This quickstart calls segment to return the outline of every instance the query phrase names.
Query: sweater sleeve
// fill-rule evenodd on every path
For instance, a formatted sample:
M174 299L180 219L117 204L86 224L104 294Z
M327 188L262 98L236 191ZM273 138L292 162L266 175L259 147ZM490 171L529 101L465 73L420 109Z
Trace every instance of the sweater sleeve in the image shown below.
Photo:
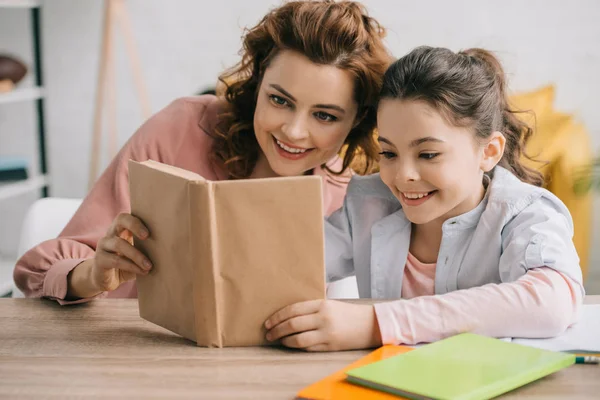
M152 117L139 128L112 161L95 184L65 228L56 239L46 241L27 251L18 261L14 270L14 280L18 288L28 297L43 297L57 300L60 304L75 303L64 300L67 293L67 275L81 262L94 257L97 242L103 237L118 214L130 212L130 205L128 175L128 160L144 161L150 159L170 164L182 143L181 132L189 128L189 106L183 98L175 101ZM82 299L74 302L82 302L90 299Z
M456 291L441 295L424 296L411 299L375 304L375 310L384 344L413 344L435 341L464 332L471 332L493 337L511 337L540 338L556 336L576 321L583 299L579 284L566 275L550 268L543 267L533 269L517 280L509 283L492 284Z

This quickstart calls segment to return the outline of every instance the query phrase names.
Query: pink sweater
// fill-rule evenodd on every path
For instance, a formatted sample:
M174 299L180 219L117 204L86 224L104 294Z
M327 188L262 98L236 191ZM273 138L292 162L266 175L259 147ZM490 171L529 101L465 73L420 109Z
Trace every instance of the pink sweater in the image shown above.
M225 170L209 161L213 140L209 134L215 130L220 103L213 95L178 99L156 114L140 127L111 163L84 200L81 206L57 239L46 241L30 250L17 262L14 272L15 283L27 297L44 297L54 299L62 304L73 303L64 301L67 291L67 275L82 261L93 258L98 240L104 236L113 220L119 213L130 212L130 204L128 182L128 159L142 161L150 159L192 171L210 180L223 180L229 178ZM323 176L324 211L328 214L341 207L347 186L346 178L330 178L323 169L317 168L314 173ZM134 280L121 285L116 291L102 294L102 297L124 298L138 297ZM335 159L330 163L335 171L341 166L341 159Z
M490 284L474 288L456 291L441 295L434 295L435 263L431 264L422 263L409 253L404 273L402 287L402 300L376 304L375 308L383 343L388 344L413 344L436 341L463 332L471 332L493 337L508 337L515 327L506 324L506 321L518 321L521 332L527 337L545 337L550 332L554 335L560 334L560 327L545 326L541 322L531 316L552 313L568 319L567 324L573 324L578 314L578 306L581 302L581 292L576 283L566 276L552 269L544 267L531 270L514 283ZM561 293L570 293L571 302L565 302Z

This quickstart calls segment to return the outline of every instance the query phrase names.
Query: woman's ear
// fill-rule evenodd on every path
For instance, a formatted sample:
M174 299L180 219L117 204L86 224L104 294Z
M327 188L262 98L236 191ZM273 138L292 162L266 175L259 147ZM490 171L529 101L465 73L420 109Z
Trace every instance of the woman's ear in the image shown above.
M480 167L482 171L487 172L491 171L498 163L501 159L503 155L505 148L506 139L504 135L500 132L496 131L491 134L486 140L483 147L483 156L481 160Z

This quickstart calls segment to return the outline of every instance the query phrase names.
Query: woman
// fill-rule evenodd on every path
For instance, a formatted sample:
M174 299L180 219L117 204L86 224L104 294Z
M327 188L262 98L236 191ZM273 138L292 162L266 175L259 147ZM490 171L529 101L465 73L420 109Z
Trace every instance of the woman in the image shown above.
M133 236L143 241L151 235L143 222L129 214L127 161L152 159L195 172L211 180L240 179L317 174L323 176L325 211L329 213L340 207L345 193L346 180L337 176L346 175L357 154L363 153L367 170L378 153L371 136L375 125L375 104L385 70L391 59L383 43L384 30L357 2L299 1L287 3L269 13L244 36L241 62L219 78L226 85L225 97L203 96L176 100L151 118L133 135L94 186L75 215L58 238L43 243L30 250L17 263L14 273L15 284L29 297L44 297L57 300L61 304L84 301L99 295L111 297L137 297L134 276L147 274L152 267L151 262L132 245ZM345 150L341 160L337 156L343 146Z

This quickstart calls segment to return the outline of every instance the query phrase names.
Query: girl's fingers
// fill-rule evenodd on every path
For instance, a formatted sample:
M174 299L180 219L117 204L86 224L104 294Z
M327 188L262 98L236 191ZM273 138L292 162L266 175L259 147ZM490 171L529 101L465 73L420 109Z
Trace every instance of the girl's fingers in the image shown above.
M319 319L316 314L309 314L291 318L273 327L267 334L267 340L274 341L284 337L308 331L319 329Z
M317 330L310 331L304 332L283 338L281 342L284 346L292 348L304 349L313 348L322 345L326 345L323 342L321 333Z
M286 307L278 311L269 318L265 323L265 328L270 329L275 326L288 319L304 315L311 314L318 312L321 306L322 300L313 300L304 302L296 303Z
M313 346L307 347L304 350L311 352L323 352L332 351L329 345L325 343L321 343Z

